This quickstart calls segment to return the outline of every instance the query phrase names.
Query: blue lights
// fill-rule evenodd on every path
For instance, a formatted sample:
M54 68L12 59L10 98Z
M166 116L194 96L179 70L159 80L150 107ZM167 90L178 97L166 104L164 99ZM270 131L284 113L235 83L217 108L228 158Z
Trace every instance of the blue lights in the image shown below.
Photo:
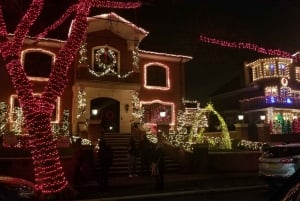
M285 104L293 104L293 102L292 98L288 97L281 97L271 96L267 96L266 99L266 103L269 104L274 104L278 103Z

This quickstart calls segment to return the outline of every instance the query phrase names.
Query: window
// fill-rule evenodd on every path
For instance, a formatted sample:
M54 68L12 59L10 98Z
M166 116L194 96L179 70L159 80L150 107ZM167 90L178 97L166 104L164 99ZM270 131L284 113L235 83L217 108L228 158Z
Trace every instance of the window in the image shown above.
M280 92L280 96L283 97L291 97L291 88L289 87L281 87Z
M11 95L10 106L10 112L11 120L10 118L11 123L15 121L14 115L14 111L15 109L20 107L19 101L18 100L18 96L14 94L15 95ZM52 123L57 123L59 122L60 106L60 99L59 97L56 101L56 103L55 107L53 111L51 122ZM40 94L34 94L34 96L40 96Z
M162 67L158 66L149 66L147 69L147 81L146 79L147 86L156 86L165 87L167 86L166 77L166 69Z
M278 96L278 90L276 86L272 86L274 87L266 87L265 90L265 96Z
M278 66L278 73L280 76L284 76L286 73L286 65L283 63L279 63Z
M264 76L271 77L269 76L274 76L275 74L275 69L276 71L275 64L273 63L265 63L264 66Z
M52 64L54 63L54 54L40 49L29 49L22 52L22 63L27 76L32 79L37 78L49 78L51 71Z
M162 124L171 124L172 122L172 109L171 105L163 105L159 103L153 103L151 104L143 104L142 106L144 109L144 119L145 123Z
M297 81L300 81L300 67L295 67L295 77Z

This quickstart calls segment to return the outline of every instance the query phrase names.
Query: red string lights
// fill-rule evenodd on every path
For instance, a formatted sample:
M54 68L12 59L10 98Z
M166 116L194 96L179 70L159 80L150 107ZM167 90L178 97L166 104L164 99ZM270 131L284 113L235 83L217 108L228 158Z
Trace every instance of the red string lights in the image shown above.
M200 41L206 43L215 44L220 46L233 48L246 49L258 52L264 54L274 56L289 58L293 57L292 56L290 53L277 49L271 49L262 47L256 44L244 42L238 42L232 41L234 42L222 40L209 37L202 35L200 35Z
M36 189L43 194L51 194L61 192L68 184L60 160L57 148L51 130L51 117L56 104L55 100L61 96L67 84L67 74L69 66L71 65L74 57L77 53L81 44L84 39L87 28L87 17L92 7L121 8L135 8L140 6L140 3L121 2L94 0L79 0L77 4L69 8L66 13L56 22L42 33L37 36L42 38L50 31L54 29L62 23L72 12L76 12L76 14L68 40L60 50L58 54L50 75L49 80L41 96L34 96L32 85L28 79L21 63L21 54L23 42L28 33L30 28L40 14L44 4L44 0L33 0L29 8L17 27L13 36L9 39L2 12L2 7L0 7L0 48L1 54L6 63L6 67L18 96L19 102L24 114L26 128L29 134L30 148L34 166L35 179Z

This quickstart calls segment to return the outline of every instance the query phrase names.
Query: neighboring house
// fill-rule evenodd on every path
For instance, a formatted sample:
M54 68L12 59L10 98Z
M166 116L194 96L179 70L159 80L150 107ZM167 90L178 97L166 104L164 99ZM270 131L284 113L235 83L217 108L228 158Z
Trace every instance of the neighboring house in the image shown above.
M244 114L244 122L249 124L255 124L263 122L268 124L270 129L268 134L298 133L300 132L292 129L295 129L292 124L300 117L300 72L299 53L295 53L292 58L282 58L278 57L259 59L249 63L245 63L244 68L244 75L242 76L244 81L244 87L220 94L212 97L212 102L221 110L227 122L236 123L238 114Z
M138 92L141 105L145 111L144 122L149 125L163 124L173 127L176 123L176 116L178 111L182 106L182 99L185 95L185 85L184 64L193 58L188 56L139 50L139 44L149 33L114 13L109 13L88 18L88 27L86 39L73 63L69 70L67 87L62 97L58 97L55 113L53 117L53 123L62 123L63 110L70 111L71 130L74 135L83 135L84 131L89 131L87 137L94 141L100 137L101 130L107 132L130 133L132 128L133 111L132 94ZM48 39L41 39L37 41L27 38L22 54L22 63L29 78L32 82L37 96L41 92L48 80L52 65L58 52L64 41ZM11 108L10 113L12 114L14 106L18 106L17 97L4 66L0 71L0 84L7 87L0 91L1 101L7 102ZM89 127L85 127L87 121ZM83 100L85 104L80 105ZM11 117L11 125L13 120Z

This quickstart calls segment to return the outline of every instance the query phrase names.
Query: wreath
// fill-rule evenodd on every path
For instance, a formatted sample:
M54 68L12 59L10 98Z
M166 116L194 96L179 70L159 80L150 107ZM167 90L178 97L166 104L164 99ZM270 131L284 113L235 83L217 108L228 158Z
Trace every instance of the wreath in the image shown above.
M96 63L98 67L105 70L107 69L111 69L115 67L117 62L115 53L114 52L114 51L106 47L105 48L101 48L96 51L95 57Z
M114 115L113 111L108 110L108 111L105 112L105 119L111 121L114 119Z

